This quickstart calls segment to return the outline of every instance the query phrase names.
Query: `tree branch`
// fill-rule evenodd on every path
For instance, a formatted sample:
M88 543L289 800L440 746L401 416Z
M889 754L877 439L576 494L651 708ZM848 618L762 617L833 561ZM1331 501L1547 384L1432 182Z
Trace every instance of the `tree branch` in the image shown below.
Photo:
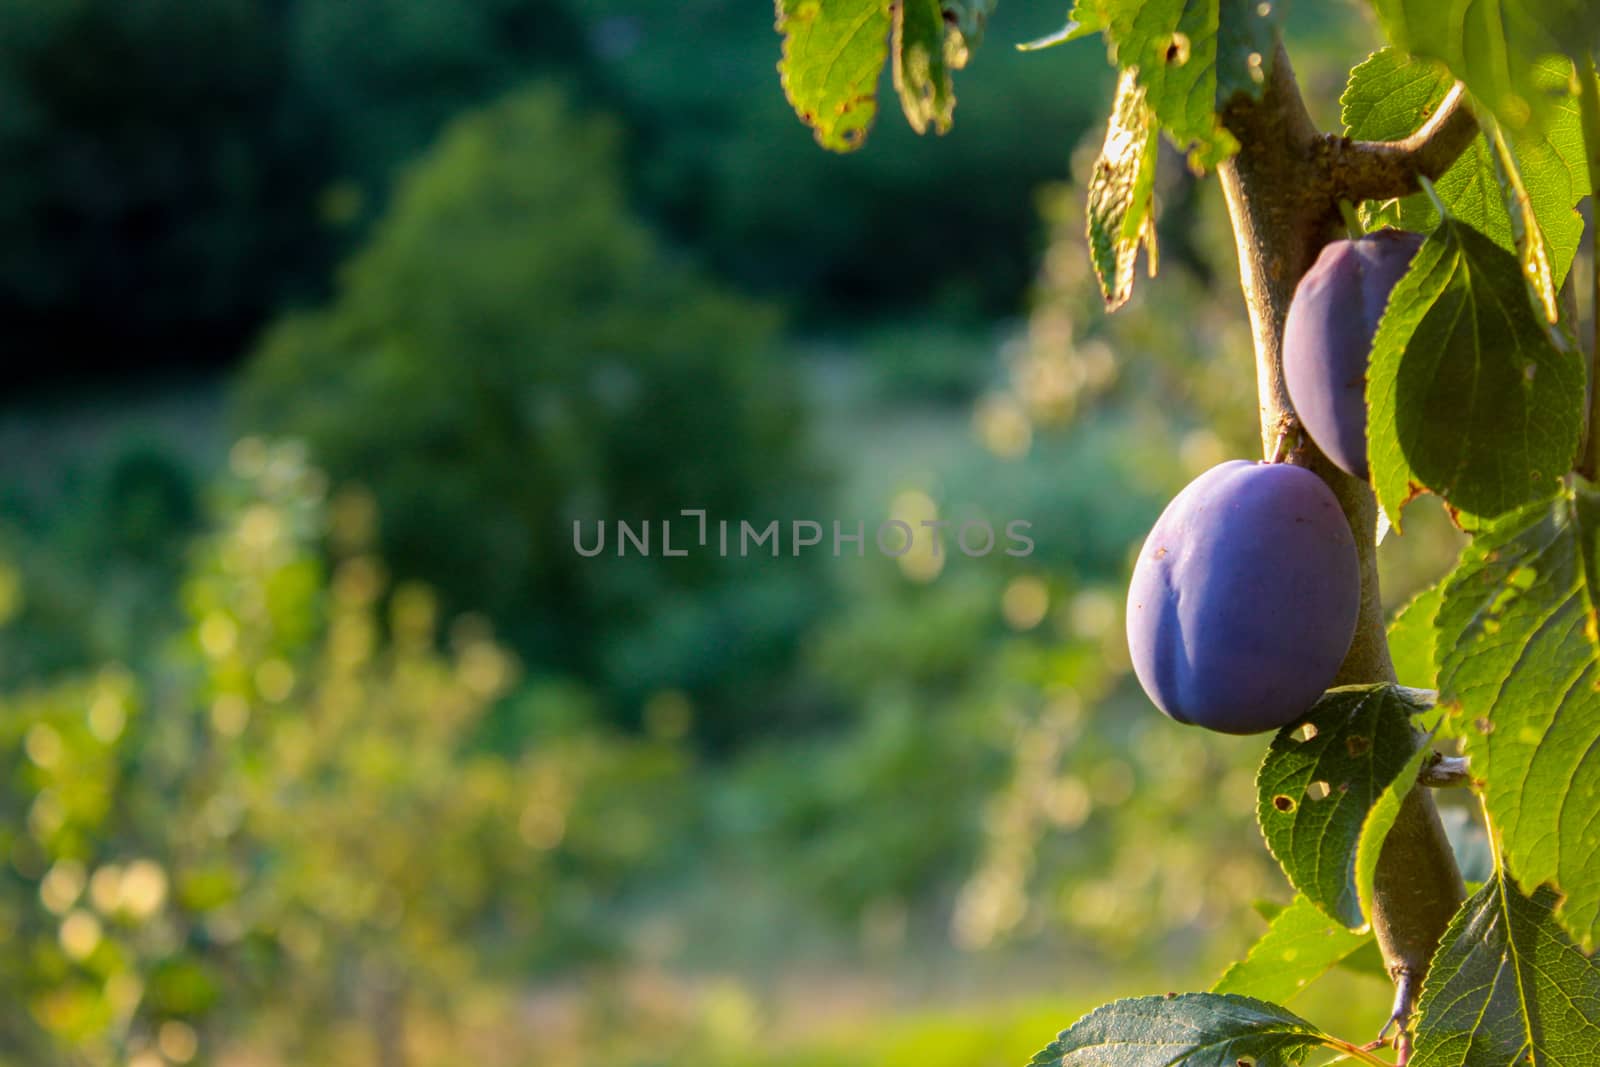
M1283 325L1296 287L1324 245L1343 234L1339 200L1395 195L1413 188L1417 174L1441 171L1470 140L1461 129L1472 118L1457 99L1408 140L1378 149L1317 132L1306 111L1288 56L1279 42L1261 99L1238 95L1222 111L1221 120L1242 147L1219 171L1238 247L1241 281L1254 338L1263 453L1270 454L1280 434L1297 423L1282 372ZM1420 986L1439 940L1465 896L1465 887L1429 790L1413 788L1404 799L1377 863L1372 921L1396 994L1397 1047L1404 1061L1412 993ZM1335 685L1396 681L1386 639L1376 560L1376 506L1370 485L1335 468L1308 439L1289 459L1323 477L1339 501L1357 544L1362 585L1357 630Z
M1430 118L1413 134L1401 140L1384 142L1358 141L1332 134L1323 136L1322 147L1335 198L1353 202L1398 198L1420 190L1419 177L1435 180L1463 153L1480 131L1461 83L1457 82Z

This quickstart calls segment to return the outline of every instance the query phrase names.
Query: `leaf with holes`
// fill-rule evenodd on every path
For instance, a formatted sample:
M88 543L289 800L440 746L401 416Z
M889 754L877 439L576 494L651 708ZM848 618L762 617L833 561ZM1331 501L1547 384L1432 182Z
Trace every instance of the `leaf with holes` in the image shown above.
M779 69L782 83L791 105L804 122L815 130L818 143L832 151L851 151L861 145L877 114L877 84L889 55L891 0L779 0L777 29L785 37Z
M1578 251L1584 222L1575 208L1590 188L1578 102L1565 88L1571 64L1551 59L1539 63L1534 74L1552 93L1548 120L1540 130L1529 129L1506 134L1508 146L1537 229L1548 243L1550 282L1560 287ZM1396 140L1410 135L1441 102L1456 80L1443 64L1386 47L1353 69L1340 103L1346 135L1359 140ZM1436 193L1453 217L1475 228L1509 251L1517 249L1506 190L1501 187L1490 142L1481 133L1434 184ZM1371 229L1386 225L1419 232L1432 231L1440 215L1424 192L1397 200L1364 205L1364 219Z
M1420 999L1411 1067L1464 1067L1530 1063L1534 1067L1593 1067L1600 1044L1600 964L1584 955L1564 934L1551 912L1556 895L1546 887L1527 897L1501 872L1476 893L1455 916L1432 963Z
M1420 708L1395 686L1346 686L1326 693L1300 725L1285 728L1275 736L1257 778L1258 820L1268 846L1295 888L1333 918L1354 929L1364 924L1354 875L1357 843L1369 812L1385 788L1402 772L1416 746L1411 716Z
M1437 584L1417 594L1404 606L1388 626L1387 637L1396 677L1404 685L1424 689L1437 689L1437 671L1435 659L1436 639L1436 620L1443 593L1442 584Z
M901 0L894 8L892 49L893 59L893 80L907 120L915 131L923 134L930 125L942 135L951 128L955 104L953 70L965 61L965 52L947 56L945 23L939 0Z
M1544 323L1525 298L1521 269L1515 257L1466 224L1446 217L1417 253L1409 270L1393 290L1373 341L1367 386L1369 454L1377 499L1398 529L1401 506L1418 493L1430 489L1468 519L1493 518L1546 493L1571 466L1582 426L1585 368L1579 352L1557 350Z
M1156 253L1152 199L1157 159L1158 129L1145 102L1145 92L1132 71L1124 71L1120 78L1113 111L1103 147L1088 184L1087 242L1108 312L1124 304L1131 293L1136 257L1141 244L1147 246L1153 273Z
M1596 648L1597 532L1600 528L1600 499L1587 492L1564 491L1481 529L1445 585L1438 620L1440 698L1457 718L1474 777L1484 781L1484 801L1510 867L1525 888L1552 883L1560 894L1559 921L1588 952L1600 942L1600 789L1600 651Z
M1237 0L1099 0L1089 4L1079 0L1068 28L1074 36L1088 25L1101 29L1119 67L1134 73L1159 124L1180 148L1192 149L1191 158L1197 165L1211 166L1228 157L1238 146L1217 120L1217 111L1240 91L1259 97L1274 55L1273 43L1280 5L1253 3Z
M1212 988L1213 993L1242 995L1286 1003L1326 972L1365 951L1374 955L1374 941L1370 934L1356 934L1331 919L1304 896L1297 896L1290 906L1272 917L1269 929L1250 950L1246 958L1232 965ZM1377 973L1383 974L1380 958Z
M1312 1048L1325 1047L1347 1050L1347 1046L1327 1036L1310 1023L1276 1005L1244 996L1193 993L1126 999L1107 1004L1084 1016L1030 1061L1030 1067L1167 1067L1181 1063L1185 1067L1235 1067L1243 1061L1258 1067L1297 1067Z
M1538 126L1547 118L1551 102L1547 89L1536 73L1539 59L1556 54L1581 59L1588 51L1600 47L1600 6L1589 0L1499 0L1493 3L1444 3L1439 0L1373 0L1390 42L1408 53L1441 61L1512 130Z

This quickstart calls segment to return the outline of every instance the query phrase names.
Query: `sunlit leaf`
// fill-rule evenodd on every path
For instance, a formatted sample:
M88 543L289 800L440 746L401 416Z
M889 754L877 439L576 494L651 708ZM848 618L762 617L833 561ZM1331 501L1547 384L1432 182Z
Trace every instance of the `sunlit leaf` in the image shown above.
M1373 0L1391 43L1408 52L1444 62L1501 120L1516 131L1545 121L1551 100L1535 69L1539 60L1555 55L1579 58L1600 44L1600 7L1589 0L1500 0L1496 2L1444 3L1439 0Z
M1564 934L1551 913L1556 894L1545 888L1527 897L1502 873L1491 880L1460 909L1448 928L1429 970L1419 1004L1412 1067L1465 1067L1529 1063L1533 1067L1592 1067L1600 1041L1600 966L1577 949Z
M794 110L815 132L819 144L834 151L850 151L861 146L877 112L877 84L888 58L892 0L777 0L777 29L784 36L783 53L779 68L783 87Z
M1510 867L1526 889L1552 883L1562 896L1557 915L1565 928L1588 952L1600 936L1600 755L1600 653L1595 643L1596 570L1600 504L1591 494L1563 491L1551 500L1531 505L1481 530L1446 583L1438 616L1440 698L1458 715L1474 777L1484 781L1484 801Z
M1233 964L1212 988L1211 992L1243 995L1270 1001L1287 1002L1324 974L1373 944L1371 934L1355 934L1328 916L1304 896L1297 896L1291 905L1272 917L1269 929L1251 949L1245 959Z
M919 133L925 132L930 125L940 134L947 132L951 126L955 104L952 69L965 59L964 51L953 64L946 55L946 28L939 0L900 0L894 10L893 53L893 80L908 122Z
M1537 65L1534 76L1552 92L1547 119L1541 128L1506 132L1507 143L1538 226L1549 247L1549 273L1555 288L1562 284L1578 250L1584 224L1575 207L1590 190L1578 104L1564 87L1572 67L1563 60L1546 60ZM1413 133L1449 92L1456 79L1443 64L1388 48L1377 52L1353 70L1340 102L1346 134L1358 140L1399 140ZM1501 190L1489 141L1481 133L1454 164L1434 182L1434 189L1453 217L1479 230L1507 250L1517 249L1505 191ZM1440 219L1430 199L1420 192L1400 200L1365 205L1363 214L1370 229L1388 225L1418 232L1430 232Z
M1577 351L1560 351L1525 296L1521 269L1515 257L1466 224L1447 218L1428 238L1392 294L1374 339L1367 385L1369 453L1377 499L1399 529L1401 506L1421 491L1433 491L1466 517L1493 518L1545 493L1571 467L1581 432L1585 369Z
M942 0L941 9L945 22L959 38L959 47L963 54L979 46L982 42L988 19L995 8L995 0Z
M1400 689L1386 685L1345 687L1328 691L1302 722L1282 729L1274 739L1257 777L1258 820L1269 848L1296 889L1331 917L1353 929L1364 923L1355 877L1357 844L1371 809L1388 785L1401 774L1417 747L1411 716L1419 709Z
M1102 151L1089 180L1087 222L1089 250L1108 311L1123 305L1131 293L1135 264L1140 244L1147 244L1154 254L1153 190L1159 143L1157 127L1145 102L1145 92L1132 71L1124 71L1119 81L1117 95Z
M1495 175L1501 190L1511 227L1512 243L1523 269L1523 278L1534 306L1548 324L1557 324L1560 319L1556 283L1553 275L1547 243L1522 176L1519 163L1502 130L1497 127L1491 131Z
M1435 689L1437 676L1435 657L1436 637L1435 625L1443 591L1443 584L1437 584L1419 593L1403 607L1388 627L1387 638L1396 676L1401 684L1421 689Z
M1330 1040L1311 1024L1277 1005L1247 997L1205 993L1126 999L1107 1004L1079 1020L1031 1060L1030 1067L1220 1067L1235 1067L1243 1060L1261 1067L1297 1067L1312 1048L1330 1046Z
M1370 920L1374 913L1376 871L1384 844L1397 819L1403 802L1416 784L1418 776L1425 762L1431 755L1431 733L1416 749L1399 772L1385 787L1367 814L1360 831L1355 848L1354 876L1360 913Z
M1189 149L1196 164L1210 166L1228 157L1238 146L1217 119L1218 109L1240 91L1259 96L1271 67L1278 4L1247 3L1241 0L1094 0L1080 0L1073 12L1072 37L1085 27L1096 26L1103 31L1116 63L1124 70L1133 70L1159 125L1180 148Z

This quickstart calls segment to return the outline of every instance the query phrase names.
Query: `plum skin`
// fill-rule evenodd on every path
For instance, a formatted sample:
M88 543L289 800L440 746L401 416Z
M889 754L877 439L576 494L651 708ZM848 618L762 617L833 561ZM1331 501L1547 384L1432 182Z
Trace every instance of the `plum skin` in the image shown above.
M1392 290L1405 273L1423 241L1422 235L1396 230L1381 230L1354 240L1338 240L1327 244L1297 287L1286 319L1283 341L1283 368L1290 399L1302 425L1327 457L1346 472L1364 480L1368 477L1365 385L1372 341Z
M1155 705L1173 719L1233 735L1276 730L1300 719L1333 682L1353 639L1360 603L1360 566L1353 535L1332 491L1313 473L1298 466L1240 461L1223 462L1197 478L1171 501L1143 545L1130 584L1126 624L1133 669Z

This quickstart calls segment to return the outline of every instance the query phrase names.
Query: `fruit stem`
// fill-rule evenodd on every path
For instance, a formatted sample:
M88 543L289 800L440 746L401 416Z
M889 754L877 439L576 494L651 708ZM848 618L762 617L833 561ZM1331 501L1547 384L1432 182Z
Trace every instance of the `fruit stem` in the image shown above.
M1356 206L1349 200L1340 200L1339 205L1340 211L1344 221L1349 239L1353 241L1360 240L1365 234L1365 230L1358 213Z

